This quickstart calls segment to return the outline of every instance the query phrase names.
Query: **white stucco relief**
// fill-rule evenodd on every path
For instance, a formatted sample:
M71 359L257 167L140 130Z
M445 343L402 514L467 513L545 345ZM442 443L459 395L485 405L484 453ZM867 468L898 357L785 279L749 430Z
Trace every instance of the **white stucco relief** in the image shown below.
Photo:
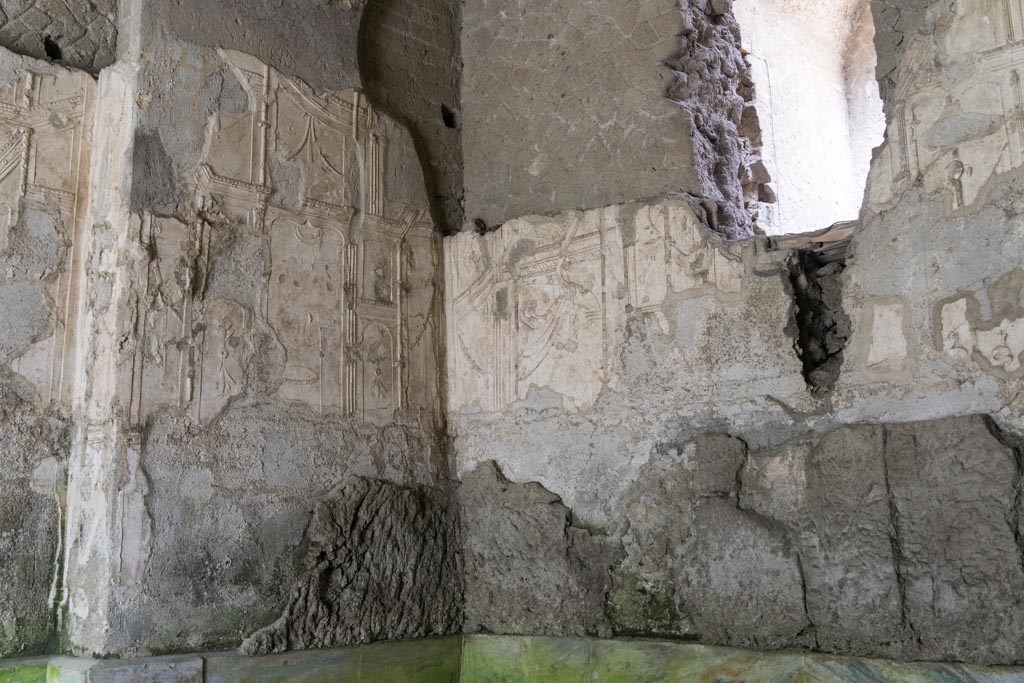
M562 397L565 409L578 410L593 404L605 388L617 388L620 353L629 312L654 314L666 333L668 324L660 308L670 295L699 296L708 292L735 293L742 290L745 269L741 261L703 234L690 208L679 203L668 202L642 208L623 206L570 214L560 219L520 218L485 236L463 233L446 241L446 281L450 399L452 409L470 412L501 411L537 391L554 392Z
M48 293L55 309L53 333L38 341L13 363L12 369L32 384L40 401L54 400L67 403L70 399L69 384L72 371L75 326L72 320L80 291L74 282L80 260L85 222L85 208L96 84L87 74L54 67L44 71L24 70L16 82L0 89L0 256L8 252L13 231L20 222L31 238L41 238L53 249L64 248L62 265L58 273L48 279ZM52 225L57 234L34 235L36 224ZM22 277L14 267L0 277L8 282Z
M275 398L305 404L321 414L351 415L377 423L392 422L396 411L414 408L436 412L437 348L439 242L425 209L388 200L385 189L387 145L376 114L360 94L353 91L320 96L243 54L221 53L250 98L249 114L215 114L208 126L203 159L193 178L197 215L212 215L244 225L244 235L263 235L270 256L257 311L227 300L205 301L189 294L210 269L208 246L219 221L194 220L191 226L172 219L145 218L158 258L150 265L149 286L160 291L149 296L134 419L140 422L159 405L187 406L201 421L213 418L236 396L244 392L246 367L252 352L243 341L251 324L257 319L267 324L285 352L285 367Z
M868 199L876 211L892 205L909 185L919 186L929 193L940 192L946 196L948 209L953 212L976 204L990 178L1024 166L1024 0L965 0L932 11L951 11L952 30L943 31L941 39L914 36L903 57L894 98L896 104L887 131L887 143L872 166Z
M958 363L970 362L979 363L986 371L1000 375L1019 376L1024 368L1024 306L1020 303L1024 292L1024 269L1016 269L982 292L963 293L940 302L936 308L935 325L939 345L948 360ZM982 310L990 310L990 315L983 315Z

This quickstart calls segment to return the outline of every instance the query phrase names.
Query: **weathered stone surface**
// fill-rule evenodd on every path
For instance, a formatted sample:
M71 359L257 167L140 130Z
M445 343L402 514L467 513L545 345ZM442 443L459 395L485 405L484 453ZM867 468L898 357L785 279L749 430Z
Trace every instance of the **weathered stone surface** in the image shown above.
M250 54L290 77L296 78L321 91L354 89L360 85L358 58L358 35L366 0L242 0L222 0L213 5L201 0L182 0L174 3L131 0L131 4L141 25L137 27L144 42L152 46L162 39L161 33L176 42L213 49L233 50ZM318 31L321 39L312 39Z
M278 621L249 637L241 647L247 654L264 654L294 649L324 648L347 644L448 635L458 632L462 622L462 596L458 512L453 496L438 490L400 487L386 482L357 478L349 481L316 506L308 533L309 548L303 573L292 589L285 612Z
M556 496L536 483L520 484L508 481L494 463L484 463L464 477L459 493L463 512L462 522L465 559L465 630L471 632L565 635L595 635L609 632L603 614L603 602L611 581L610 569L621 552L617 545L574 525L570 512Z
M887 95L894 115L852 256L819 297L826 365L848 335L841 371L818 393L808 389L794 345L802 326L780 242L762 238L729 245L700 222L738 236L737 198L769 179L763 164L743 169L743 133L756 139L728 2L619 4L550 2L519 8L475 0L467 5L467 119L477 130L472 187L485 229L519 212L602 205L606 208L513 220L484 236L461 234L447 244L448 387L442 371L442 261L416 140L374 103L386 100L416 121L454 81L418 82L407 97L378 91L368 103L354 65L358 2L196 4L126 1L124 57L99 79L5 53L0 58L0 303L8 331L0 341L0 436L13 442L0 516L13 553L19 599L2 616L26 614L8 650L31 650L45 637L52 608L73 651L107 656L231 646L288 609L255 643L269 649L469 630L579 634L665 635L760 647L808 647L863 654L1002 662L1021 659L1018 455L999 442L1024 426L1024 281L1019 120L1019 2L936 3L907 45L892 45L894 16L878 38L902 59ZM310 505L353 476L402 493L370 523L355 490L324 504L318 524L347 515L371 526L369 566L351 534L317 541L335 556L301 566ZM466 619L458 615L460 592L426 579L413 555L427 539L434 558L468 554ZM461 523L450 500L414 506L449 477L448 423L455 466L466 476ZM606 206L623 198L661 197L671 189L703 196L715 205L673 198ZM325 45L296 39L312 21L335 27ZM376 74L398 80L413 67L377 55ZM399 519L420 530L444 518L443 535L408 532L391 545ZM60 474L73 430L66 508L59 507ZM662 98L670 82L693 100L686 111ZM704 138L698 169L689 158L693 132ZM355 581L318 592L326 575ZM462 578L455 565L444 569L448 585ZM451 34L432 48L449 55Z
M742 475L742 506L785 525L802 561L807 616L816 648L832 651L897 656L910 635L903 617L894 547L897 547L885 463L886 426L856 426L841 428L823 435L791 442L778 449L752 455Z
M1020 454L1004 443L1012 443L986 418L972 417L928 422L844 427L822 435L795 439L776 449L747 454L741 442L707 435L653 456L627 494L623 537L628 556L618 567L640 585L653 586L676 601L676 632L697 637L703 642L769 648L800 647L910 659L959 660L996 663L1017 660L1024 609L1015 596L1024 582L1017 539Z
M916 657L954 659L983 663L1020 660L1024 635L1024 606L1017 597L1024 589L1024 568L1020 538L1021 452L1015 452L998 440L998 429L978 417L888 427L885 456L893 507L896 557L905 622L919 644Z
M843 269L833 268L816 314L825 365L844 352L817 393L804 384L793 342L800 338L799 315L777 240L755 240L717 252L736 256L738 290L719 290L713 279L685 289L674 284L692 272L689 219L670 210L665 214L666 258L643 221L621 207L513 221L483 238L461 234L448 243L450 421L460 474L492 458L511 480L538 482L561 497L577 518L620 534L631 555L617 568L609 608L611 626L620 634L646 633L775 647L808 647L870 655L1012 662L1022 655L1005 649L1019 639L1017 602L994 597L1018 592L1013 458L972 414L992 415L1002 437L1024 431L1021 256L1024 250L1014 79L1022 15L1016 2L931 3L931 23L902 48L896 88L887 90L887 104L934 103L890 127L888 142L873 166L873 189ZM735 434L751 445L748 461L724 496L699 497L672 467L686 469L685 445L707 429ZM980 520L983 548L965 541L970 557L944 549L960 535L960 523L935 510L912 544L893 521L931 509L926 490L940 490L956 511L959 491L981 507L965 506L964 519ZM923 463L901 480L895 461L904 462L892 442L900 428L932 446L902 449ZM957 185L938 176L952 170L957 145L965 201L954 207ZM976 109L997 98L1001 105L985 114L992 125L976 126ZM898 14L879 25L879 46L887 45ZM961 449L978 452L983 464L960 465ZM645 503L650 521L633 520L632 504ZM685 589L701 599L719 609L687 604ZM735 624L718 621L723 614L742 614ZM924 489L932 468L945 474ZM951 622L972 624L953 637Z
M0 5L0 45L17 53L41 59L53 60L94 74L114 61L117 41L118 0L91 0L87 2L64 2L60 0L1 0Z
M753 99L753 84L748 66L741 51L740 30L732 11L732 0L702 1L681 3L682 24L680 34L681 48L666 63L672 70L673 77L666 94L683 108L692 138L692 158L697 181L697 198L707 225L733 240L753 235L754 222L748 208L743 180L751 175L748 166L757 162L759 149L740 132L744 111ZM757 202L758 186L766 185L767 177L751 184L751 205ZM746 133L755 138L759 135L759 125L751 126L748 122Z
M436 481L446 469L431 436L414 424L377 427L338 416L322 417L301 406L282 407L274 402L241 399L204 429L177 411L165 410L149 420L139 463L128 463L120 477L127 483L118 494L122 528L133 533L121 533L114 608L124 613L124 628L107 636L111 647L127 650L172 650L234 647L245 637L279 617L291 589L303 575L311 501L327 497L346 478L363 476L407 483ZM201 641L195 624L203 625Z
M70 443L70 429L68 421L55 414L41 413L5 391L0 404L0 587L0 656L40 652L51 645L54 636L53 609L60 577L62 510L66 458Z
M685 112L664 96L674 77L664 64L679 51L683 17L674 0L577 2L573 0L473 0L464 4L462 47L464 73L462 86L467 219L495 226L521 216L595 207L658 196L671 191L700 191Z
M713 643L728 643L750 647L783 647L799 643L810 624L804 612L801 565L784 527L740 506L740 476L748 456L743 442L722 435L706 434L682 446L665 446L652 456L626 494L624 505L627 517L623 532L627 557L619 568L643 583L671 595L679 618L675 627L678 633Z
M167 27L164 3L131 2L131 22L157 17L127 43L125 59L102 74L99 111L105 133L97 151L98 174L106 184L90 193L91 243L87 256L89 313L84 323L79 413L83 421L70 470L68 598L70 644L77 652L124 655L230 647L280 614L292 582L299 576L310 499L323 496L348 476L369 476L407 485L434 485L448 476L440 448L441 259L418 158L409 132L377 111L357 89L322 91L247 54L182 42ZM369 629L366 638L394 636L395 629ZM195 42L211 41L216 29L206 25ZM359 12L324 6L313 12Z

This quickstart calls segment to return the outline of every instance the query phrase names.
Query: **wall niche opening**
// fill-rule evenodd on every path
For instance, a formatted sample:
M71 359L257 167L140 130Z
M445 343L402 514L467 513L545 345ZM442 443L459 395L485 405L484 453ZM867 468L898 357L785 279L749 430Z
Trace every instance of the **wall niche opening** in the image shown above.
M759 122L762 160L770 176L775 201L756 206L757 223L766 234L773 235L818 231L840 222L858 219L873 149L884 141L885 119L875 73L874 25L869 0L735 0L734 7L755 88L754 108Z

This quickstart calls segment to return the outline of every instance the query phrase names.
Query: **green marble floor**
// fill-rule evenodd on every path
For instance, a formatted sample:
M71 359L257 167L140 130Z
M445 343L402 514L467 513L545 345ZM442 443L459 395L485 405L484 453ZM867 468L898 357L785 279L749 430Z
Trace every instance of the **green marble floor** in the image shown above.
M489 636L467 636L250 658L233 653L189 655L133 660L89 660L59 657L32 661L0 660L0 683L655 683L1024 683L1024 668L977 667L959 664L905 663L798 653L764 653L680 643L626 640L598 640Z

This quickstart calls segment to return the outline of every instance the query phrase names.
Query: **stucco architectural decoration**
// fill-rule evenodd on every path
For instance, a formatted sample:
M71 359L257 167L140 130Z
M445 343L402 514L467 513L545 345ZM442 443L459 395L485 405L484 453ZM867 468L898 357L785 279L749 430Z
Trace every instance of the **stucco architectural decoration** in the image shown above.
M987 288L982 294L990 314L982 317L979 295L969 292L937 305L936 318L936 336L944 353L955 362L977 362L990 372L1011 377L1020 377L1024 358L1024 305L1021 300L1024 293L1024 269L1018 268L1004 276Z
M0 654L33 652L51 640L54 628L52 606L58 597L57 566L60 559L66 465L71 433L68 411L78 338L75 323L80 302L80 279L87 193L96 87L90 76L0 50L0 179L0 316L5 326L0 345L0 521L0 643Z
M891 114L887 135L888 143L872 167L868 200L877 211L889 207L908 187L919 187L927 193L942 193L949 213L959 211L977 204L993 176L1024 166L1024 43L1024 5L1018 0L974 0L956 3L948 8L937 5L930 9L927 20L934 28L929 34L916 33L908 37L908 43L903 49L896 87L890 92Z
M450 405L454 411L499 412L538 393L563 397L562 406L573 412L593 406L604 389L617 389L621 370L620 354L630 313L654 313L666 333L670 324L660 309L669 297L700 297L711 291L725 295L741 293L745 277L742 250L732 250L706 232L686 203L666 202L640 206L630 205L565 215L556 219L526 218L507 223L500 231L481 237L467 232L446 241L449 348Z
M79 274L84 230L95 95L95 83L88 75L55 67L26 63L27 67L17 72L17 80L0 89L0 251L9 265L5 291L22 279L22 287L43 275L46 282L45 295L53 316L52 329L34 338L30 347L11 360L11 369L32 385L41 404L52 400L67 405L73 369L75 342L74 316L79 303ZM31 255L24 250L48 250L55 259L45 273L36 272L30 265Z
M300 570L304 532L310 526L309 501L326 496L348 476L365 476L405 485L438 485L446 474L439 446L442 312L440 235L433 227L419 167L407 132L377 112L356 89L320 92L243 53L155 43L153 48L176 59L118 63L100 79L94 169L105 185L92 185L83 294L90 301L79 324L81 343L72 403L80 419L69 468L66 545L62 561L59 627L73 647L92 654L209 648L236 642L279 616ZM182 90L164 68L215 82L214 98L204 88ZM373 639L412 634L420 622L410 616L398 630L374 630Z
M224 53L232 72L249 96L251 111L241 114L216 113L209 122L202 160L193 177L196 217L191 223L145 215L139 240L157 255L142 278L144 299L151 303L143 313L132 388L132 423L141 424L159 406L189 407L197 419L208 421L244 389L244 371L251 353L241 341L254 313L269 326L285 350L286 364L277 399L306 404L319 413L353 416L376 423L390 423L395 412L411 408L435 411L438 296L432 287L439 264L439 240L424 209L387 201L385 194L385 139L367 102L354 91L318 98L307 88L238 53ZM259 311L249 311L234 301L203 296L210 273L210 233L225 223L242 224L244 231L269 239L269 261ZM296 188L275 186L271 164L288 167L288 177L302 178Z

